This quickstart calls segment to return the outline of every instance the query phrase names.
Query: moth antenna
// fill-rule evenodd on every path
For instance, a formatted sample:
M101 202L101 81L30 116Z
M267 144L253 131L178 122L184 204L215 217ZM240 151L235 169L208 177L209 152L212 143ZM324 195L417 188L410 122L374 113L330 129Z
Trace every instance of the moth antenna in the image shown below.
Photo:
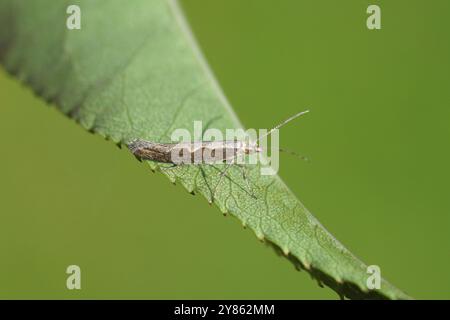
M305 156L290 150L280 148L279 151L282 152L295 156L299 158L304 161L309 162L310 162L310 160L309 158Z
M300 112L290 117L279 124L270 130L270 131L263 135L258 138L257 141L258 142L262 139L270 135L274 131L278 129L295 119L309 112L309 110L305 110L305 111Z

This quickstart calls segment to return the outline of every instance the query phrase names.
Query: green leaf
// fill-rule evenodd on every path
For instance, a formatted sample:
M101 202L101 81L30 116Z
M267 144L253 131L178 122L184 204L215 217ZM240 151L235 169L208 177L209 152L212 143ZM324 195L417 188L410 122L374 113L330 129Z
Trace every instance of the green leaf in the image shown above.
M63 1L41 0L0 0L0 59L5 68L27 84L40 96L74 119L86 129L99 134L119 144L138 138L153 141L169 141L170 133L176 128L193 129L193 120L201 120L208 126L223 130L242 126L215 81L190 32L177 3L170 0L134 0L131 4L120 0L101 0L71 1L81 7L81 30L67 30L66 23L68 3ZM350 298L380 298L405 299L410 298L383 279L380 290L368 290L366 266L337 241L311 214L277 176L261 176L257 167L250 170L249 177L257 200L250 196L239 167L232 167L220 184L214 196L214 202L223 213L230 213L255 232L256 236L293 262L298 268L306 270L320 283L332 288L342 296ZM219 181L218 168L210 166L182 166L172 169L163 169L156 163L149 162L150 168L161 170L174 182L179 181L189 192L202 194L208 200L212 199L211 187Z

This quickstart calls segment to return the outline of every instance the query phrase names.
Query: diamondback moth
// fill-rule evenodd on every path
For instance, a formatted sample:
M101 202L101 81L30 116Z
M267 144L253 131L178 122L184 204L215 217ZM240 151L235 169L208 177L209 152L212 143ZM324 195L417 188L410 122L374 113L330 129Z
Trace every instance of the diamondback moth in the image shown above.
M185 164L214 164L205 157L204 162L200 163L194 161L196 155L207 152L215 158L214 163L217 163L217 158L221 162L233 163L235 158L241 154L250 154L259 153L263 150L257 143L291 121L309 112L309 109L298 113L290 117L273 128L264 135L260 137L254 142L247 143L243 141L213 141L191 142L167 143L162 143L154 142L138 139L132 141L128 144L128 148L138 159L178 165ZM172 156L175 153L184 156L188 155L189 161L183 161L179 162L175 161Z
M261 153L262 149L259 145L260 141L291 121L309 112L309 110L305 110L294 115L285 120L254 141L246 142L237 140L189 142L169 143L162 143L143 140L139 139L133 140L128 144L128 147L135 157L141 160L148 160L160 163L172 164L174 166L185 165L189 164L194 165L212 165L218 163L226 163L226 166L222 172L212 194L212 198L214 198L214 193L226 172L235 162L238 156ZM293 152L279 149L306 160L308 159ZM175 160L173 154L181 156ZM208 154L212 157L201 157L205 154ZM244 180L249 184L243 171ZM195 161L200 157L203 161Z

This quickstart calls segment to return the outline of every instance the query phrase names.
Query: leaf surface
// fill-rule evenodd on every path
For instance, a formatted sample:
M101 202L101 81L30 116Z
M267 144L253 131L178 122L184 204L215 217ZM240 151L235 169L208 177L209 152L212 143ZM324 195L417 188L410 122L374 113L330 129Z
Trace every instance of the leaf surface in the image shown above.
M212 127L222 130L242 127L212 75L193 38L177 3L171 0L135 0L129 3L119 0L102 0L70 1L81 8L81 30L67 30L66 25L68 2L47 0L0 0L0 59L5 68L27 84L40 96L74 119L86 129L99 134L121 145L137 138L158 142L168 142L172 131L177 128L193 129L193 121L201 120L205 128ZM405 299L409 297L383 279L380 290L367 290L367 267L334 238L309 212L278 176L260 176L258 167L250 170L248 180L257 199L250 196L240 168L232 166L214 194L214 202L222 212L235 216L246 226L254 231L257 237L270 245L293 262L298 268L306 270L320 283L332 288L342 296L350 298L379 298ZM189 192L202 194L207 200L212 201L212 190L219 181L219 168L212 166L182 166L168 170L153 162L148 162L152 169L160 170L174 182L179 181Z

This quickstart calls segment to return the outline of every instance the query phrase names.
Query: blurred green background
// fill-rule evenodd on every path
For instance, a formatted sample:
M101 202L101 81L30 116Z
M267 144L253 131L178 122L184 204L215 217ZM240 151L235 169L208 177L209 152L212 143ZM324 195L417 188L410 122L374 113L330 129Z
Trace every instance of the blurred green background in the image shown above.
M297 111L310 108L312 113L281 131L281 146L309 155L313 162L307 164L289 156L282 156L280 174L302 201L333 234L366 263L379 265L385 278L415 298L450 298L450 201L448 184L450 180L450 61L449 26L450 2L446 0L349 1L247 0L184 0L182 4L202 48L231 103L246 126L256 128L269 127ZM38 98L2 70L0 74L0 133L2 137L0 167L0 298L278 298L291 299L338 298L330 288L321 289L305 272L297 272L287 260L276 255L233 217L225 217L202 198L194 197L138 162L126 151L87 132ZM71 264L80 265L82 272L82 290L67 291L65 268ZM382 10L382 30L371 31L366 28L366 9L369 4L379 4Z

